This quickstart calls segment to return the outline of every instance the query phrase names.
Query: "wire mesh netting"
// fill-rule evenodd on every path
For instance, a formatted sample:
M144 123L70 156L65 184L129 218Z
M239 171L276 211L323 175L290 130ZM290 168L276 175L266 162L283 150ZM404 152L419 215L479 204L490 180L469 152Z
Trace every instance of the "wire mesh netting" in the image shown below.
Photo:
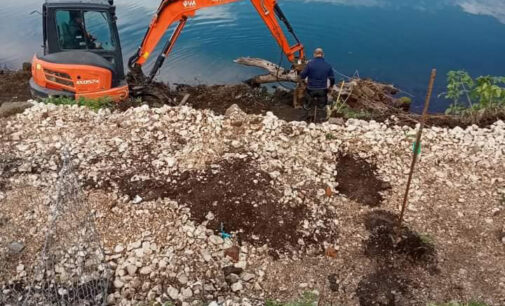
M99 235L95 228L93 212L83 193L67 150L63 150L61 156L62 166L50 197L47 225L44 242L37 259L25 273L6 283L0 285L0 305L97 305L106 303L110 279L110 274L104 259L104 252Z

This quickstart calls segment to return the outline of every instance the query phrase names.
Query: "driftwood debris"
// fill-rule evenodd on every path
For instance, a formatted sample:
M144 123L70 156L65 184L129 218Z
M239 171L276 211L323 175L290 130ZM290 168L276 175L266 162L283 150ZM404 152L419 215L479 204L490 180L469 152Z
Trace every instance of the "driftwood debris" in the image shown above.
M331 90L330 94L333 98L333 100L347 103L352 108L380 112L386 112L391 109L408 109L408 105L406 105L405 100L396 99L394 96L399 90L392 85L377 82L367 79L354 78L336 84ZM297 73L293 70L288 70L273 63L267 60L259 58L241 57L233 62L247 66L260 67L269 73L256 76L246 81L249 85L256 86L267 83L284 82L297 82Z
M292 70L288 70L267 60L259 58L242 57L235 60L233 62L243 65L257 67L261 68L267 71L268 73L263 75L259 75L252 78L245 82L253 86L258 86L265 83L284 82L297 82L297 76L296 72Z

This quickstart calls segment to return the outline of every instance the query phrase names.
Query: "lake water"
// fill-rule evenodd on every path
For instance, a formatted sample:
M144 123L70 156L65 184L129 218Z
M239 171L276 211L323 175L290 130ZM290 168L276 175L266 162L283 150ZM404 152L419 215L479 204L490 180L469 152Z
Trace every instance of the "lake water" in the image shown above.
M370 77L383 82L390 82L414 96L414 111L421 110L430 71L434 66L439 72L434 95L442 94L445 84L445 74L450 70L465 69L474 76L485 75L505 75L505 0L279 0L279 4L287 16L310 55L313 48L321 46L325 50L327 60L341 73L348 76L358 73L362 77ZM262 57L277 63L280 59L280 50L248 0L203 10L190 20L157 78L165 81L197 84L236 83L258 73L257 69L242 67L233 63L233 59L242 56ZM1 0L0 13L0 65L16 69L22 62L30 60L34 52L41 52L41 15L29 13L41 9L42 0ZM154 12L159 4L159 0L115 0L118 10L118 22L124 57L128 58L136 49ZM435 98L431 111L442 111L449 101Z

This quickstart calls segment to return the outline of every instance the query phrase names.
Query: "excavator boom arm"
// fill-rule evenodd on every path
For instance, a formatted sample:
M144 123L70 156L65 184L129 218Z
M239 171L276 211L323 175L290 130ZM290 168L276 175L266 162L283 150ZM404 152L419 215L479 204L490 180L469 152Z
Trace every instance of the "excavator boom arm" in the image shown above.
M141 67L147 60L162 38L167 29L175 22L179 22L171 37L164 46L162 52L158 57L148 77L149 82L155 75L172 49L186 22L187 18L194 16L196 11L203 8L221 5L239 1L241 0L163 0L160 5L149 26L141 44L136 53L129 60L129 68ZM270 31L272 35L291 63L294 63L296 59L304 59L304 49L284 14L277 4L275 0L250 0L258 13ZM296 41L295 45L291 46L288 41L278 22L277 18L283 22Z

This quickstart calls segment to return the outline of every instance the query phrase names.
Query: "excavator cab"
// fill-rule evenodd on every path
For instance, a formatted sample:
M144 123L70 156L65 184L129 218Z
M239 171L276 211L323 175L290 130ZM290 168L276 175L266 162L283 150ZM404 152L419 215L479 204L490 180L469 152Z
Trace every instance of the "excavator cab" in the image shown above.
M48 0L43 4L42 11L43 43L43 55L35 55L32 62L32 77L30 85L33 96L42 98L56 96L63 96L77 99L82 98L95 98L108 97L116 101L128 98L128 86L125 80L121 46L116 23L115 7L112 0L84 0L80 1L64 0Z

